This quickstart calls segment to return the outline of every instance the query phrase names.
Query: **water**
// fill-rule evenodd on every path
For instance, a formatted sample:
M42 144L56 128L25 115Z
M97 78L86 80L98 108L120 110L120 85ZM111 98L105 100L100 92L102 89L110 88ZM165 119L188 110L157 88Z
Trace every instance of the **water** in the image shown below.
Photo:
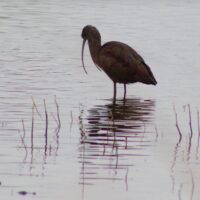
M200 185L199 166L199 122L198 111L200 107L199 100L200 95L199 88L200 16L199 12L200 6L199 1L135 1L84 1L47 1L1 0L0 5L0 108L0 195L2 199L33 199L103 199L135 199L142 200L149 199L178 200L199 199L200 193L198 189ZM119 85L115 107L112 100L113 85L104 73L99 72L93 64L86 47L85 59L88 75L85 75L81 63L80 55L82 40L80 36L82 28L87 24L95 25L100 30L103 42L114 40L125 42L136 49L150 66L158 82L156 87L139 84L129 85L127 89L127 100L123 100L123 87Z

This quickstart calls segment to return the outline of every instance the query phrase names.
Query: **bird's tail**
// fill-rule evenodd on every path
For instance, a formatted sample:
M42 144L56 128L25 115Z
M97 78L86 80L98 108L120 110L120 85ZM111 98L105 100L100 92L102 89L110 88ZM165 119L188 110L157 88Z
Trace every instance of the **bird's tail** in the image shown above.
M149 77L151 81L151 84L156 85L157 83L157 82L152 72L151 71L150 69L151 74L150 72L150 77Z
M143 81L141 81L147 84L149 84L156 85L157 83L157 82L149 66L144 62L143 63L142 62L143 66L146 70L145 69L146 73L145 72L146 76L143 76Z

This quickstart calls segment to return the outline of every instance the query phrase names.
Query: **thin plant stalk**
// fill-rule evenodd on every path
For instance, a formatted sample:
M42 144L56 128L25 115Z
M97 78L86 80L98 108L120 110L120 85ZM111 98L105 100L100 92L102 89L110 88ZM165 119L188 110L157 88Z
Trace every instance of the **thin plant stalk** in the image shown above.
M43 120L42 116L39 111L33 97L31 97L33 104L34 107L38 115L41 119L42 120Z
M175 119L176 123L176 127L178 131L179 135L179 143L180 143L182 139L182 135L178 122L178 118L177 113L174 105L173 109L174 107Z
M57 112L58 126L60 130L61 124L59 111L59 106L56 99L56 95L55 97L55 101Z
M44 102L45 114L45 120L46 124L45 129L45 151L46 153L48 142L48 116L46 104L45 100L44 98Z
M33 140L34 126L34 104L32 107L32 119L31 132L31 148L33 148Z
M191 137L193 136L192 121L191 112L190 105L189 103L188 105L189 119L189 125L190 129Z

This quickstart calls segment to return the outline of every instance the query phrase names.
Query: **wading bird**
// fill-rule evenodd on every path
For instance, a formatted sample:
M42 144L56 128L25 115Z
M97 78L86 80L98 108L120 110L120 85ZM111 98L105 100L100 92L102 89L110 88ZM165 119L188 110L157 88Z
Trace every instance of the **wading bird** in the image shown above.
M82 55L82 64L85 72L87 73L86 69L85 69L83 57L85 42L88 41L90 53L93 61L99 70L103 70L114 83L114 99L116 96L116 83L124 84L124 99L126 95L126 84L134 83L139 82L146 84L150 84L154 85L158 84L149 66L145 62L143 58L133 49L128 45L121 42L114 41L108 42L101 46L101 36L99 32L95 26L88 25L83 28L81 35L83 39L81 57Z

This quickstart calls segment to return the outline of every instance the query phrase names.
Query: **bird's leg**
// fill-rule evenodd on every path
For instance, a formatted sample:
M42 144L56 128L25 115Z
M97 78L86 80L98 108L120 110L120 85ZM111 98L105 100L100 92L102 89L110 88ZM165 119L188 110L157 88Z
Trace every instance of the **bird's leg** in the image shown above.
M124 84L124 100L126 97L126 84Z
M113 98L115 101L116 97L116 82L112 82L114 83L114 94Z

